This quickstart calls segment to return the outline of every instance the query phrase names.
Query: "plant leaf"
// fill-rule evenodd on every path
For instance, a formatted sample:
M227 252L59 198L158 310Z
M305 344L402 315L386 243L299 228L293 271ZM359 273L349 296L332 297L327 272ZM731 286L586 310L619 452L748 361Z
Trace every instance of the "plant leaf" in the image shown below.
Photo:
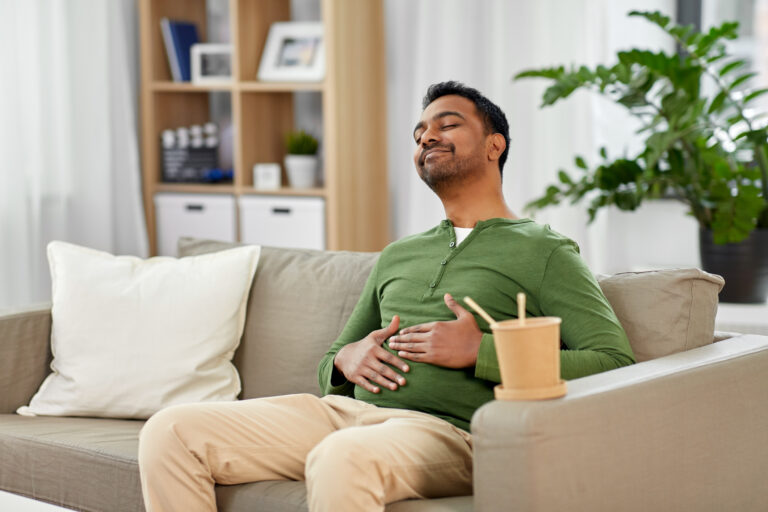
M746 64L746 60L737 60L729 63L722 67L719 72L719 76L724 76L729 72Z
M759 89L752 92L747 95L743 100L745 104L758 97L766 93L768 93L768 88L762 88L764 89Z
M759 195L759 188L753 185L739 187L738 193L734 193L724 181L715 182L712 192L712 197L717 199L712 223L713 235L717 244L729 243L737 243L748 237L751 231L757 225L757 218L764 207L764 201Z
M565 69L562 65L558 67L526 70L525 70L515 75L513 80L517 80L523 78L531 78L536 77L541 78L558 79L565 74Z
M724 58L728 56L727 54L723 53L718 53L706 59L707 64L708 63L712 63Z
M678 132L668 131L660 132L662 131L651 134L646 140L646 150L644 156L647 170L655 167L661 157L674 143L679 137Z
M659 11L641 11L633 10L627 15L631 17L638 16L643 17L652 22L656 24L663 29L664 29L669 25L670 21L670 17L664 15Z
M733 90L734 89L739 85L743 83L757 75L757 73L753 72L749 72L741 75L737 78L730 84L729 89Z
M721 91L713 100L708 110L710 114L718 111L722 108L724 104L724 100L726 99L727 95L727 91Z

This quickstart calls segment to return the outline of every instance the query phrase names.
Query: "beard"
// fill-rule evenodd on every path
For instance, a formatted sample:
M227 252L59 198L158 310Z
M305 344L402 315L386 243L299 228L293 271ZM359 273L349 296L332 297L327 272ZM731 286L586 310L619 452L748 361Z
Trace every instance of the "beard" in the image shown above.
M451 157L440 158L437 162L431 163L425 161L423 157L419 159L419 164L417 168L420 178L438 195L442 192L457 185L470 180L475 176L482 167L482 162L478 155L472 155L465 157L457 158L455 155L455 146L451 144L430 147L431 150L436 147L450 152Z

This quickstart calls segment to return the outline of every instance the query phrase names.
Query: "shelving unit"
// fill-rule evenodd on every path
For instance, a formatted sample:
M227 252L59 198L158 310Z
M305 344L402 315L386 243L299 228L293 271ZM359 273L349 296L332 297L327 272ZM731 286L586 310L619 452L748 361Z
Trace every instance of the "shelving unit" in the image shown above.
M206 0L139 0L141 52L142 162L144 205L152 254L157 254L157 236L154 197L156 193L229 194L236 198L248 195L321 197L325 202L326 248L330 250L378 251L389 242L389 224L386 152L386 83L382 0L321 0L326 66L325 80L317 83L269 83L257 81L256 75L271 23L291 20L290 0L229 0L231 42L233 49L233 79L231 83L205 86L172 82L159 23L162 17L196 23L201 41L206 41ZM226 184L163 183L160 160L160 136L164 129L208 122L210 95L214 93L230 93L234 134L234 182ZM290 189L283 175L283 188L275 191L254 190L251 169L255 163L276 162L282 164L285 153L283 145L284 135L294 128L294 92L319 92L322 98L323 187L313 189Z

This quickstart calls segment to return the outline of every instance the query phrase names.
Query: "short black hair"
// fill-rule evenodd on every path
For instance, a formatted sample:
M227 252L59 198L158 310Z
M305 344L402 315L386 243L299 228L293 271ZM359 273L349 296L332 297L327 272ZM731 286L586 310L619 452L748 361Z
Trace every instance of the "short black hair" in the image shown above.
M503 168L507 158L510 142L508 122L504 113L500 108L477 90L467 86L457 81L446 81L430 85L423 99L422 108L426 109L428 105L440 97L448 95L458 95L468 99L474 103L486 128L486 133L501 133L504 137L506 146L498 161L500 173L503 177Z

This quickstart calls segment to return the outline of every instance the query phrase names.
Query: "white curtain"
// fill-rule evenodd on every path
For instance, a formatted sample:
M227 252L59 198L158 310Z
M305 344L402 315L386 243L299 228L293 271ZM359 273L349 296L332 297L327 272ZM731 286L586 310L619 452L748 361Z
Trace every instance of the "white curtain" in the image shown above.
M141 199L137 130L137 50L136 8L134 0L0 0L0 143L0 309L47 301L51 294L45 247L54 238L116 253L146 256L148 249Z
M386 0L388 67L388 128L390 189L393 231L396 238L430 228L445 216L438 199L419 179L411 161L414 145L410 132L421 111L421 99L430 83L454 79L478 89L504 109L510 124L511 147L504 174L504 193L511 208L520 216L525 203L542 195L547 185L556 181L557 169L573 170L573 156L579 153L594 163L599 147L605 145L615 155L629 149L635 127L624 111L598 97L582 92L550 108L539 109L546 81L530 79L512 83L511 78L521 70L556 65L614 63L616 50L632 46L674 49L658 28L640 19L625 16L631 9L658 10L675 15L674 0L477 0ZM578 241L587 262L594 271L615 271L612 259L612 226L603 214L588 228L585 206L549 208L540 212L535 219Z

